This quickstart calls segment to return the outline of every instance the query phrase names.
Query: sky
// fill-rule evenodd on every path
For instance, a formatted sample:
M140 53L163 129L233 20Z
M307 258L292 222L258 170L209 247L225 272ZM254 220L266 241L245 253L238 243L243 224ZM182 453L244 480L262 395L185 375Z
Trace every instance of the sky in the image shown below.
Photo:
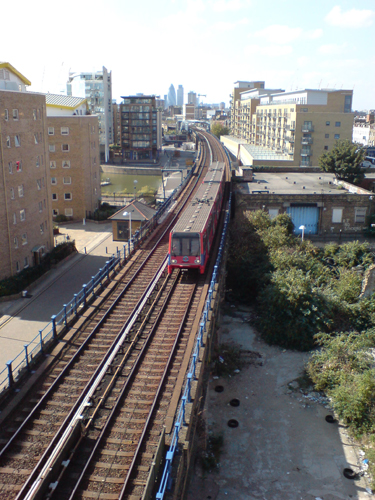
M184 86L185 93L192 91L207 96L200 99L205 103L229 102L229 96L237 80L265 81L265 88L280 88L285 90L329 88L354 90L353 110L375 109L375 0L311 0L137 0L113 0L99 1L65 0L59 3L45 0L17 0L1 6L3 22L1 28L0 61L8 62L32 82L29 90L37 92L65 93L69 71L76 72L101 70L103 66L112 71L113 98L120 102L121 96L139 93L160 95L163 99L171 83Z

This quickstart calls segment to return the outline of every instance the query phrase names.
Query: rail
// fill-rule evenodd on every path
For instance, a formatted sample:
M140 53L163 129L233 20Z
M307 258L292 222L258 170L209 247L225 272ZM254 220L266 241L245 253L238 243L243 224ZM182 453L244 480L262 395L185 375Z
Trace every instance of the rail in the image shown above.
M186 424L185 419L186 404L191 402L191 385L195 377L196 366L199 359L200 348L204 347L203 336L206 330L207 323L215 286L218 281L218 273L224 250L226 236L229 223L231 208L231 195L230 195L228 207L220 243L218 256L217 256L205 306L202 315L200 325L187 376L187 379L176 420L174 425L174 429L170 446L166 454L164 470L156 497L157 500L163 500L166 490L170 490L172 486L172 464L175 453L178 451L179 437L179 433L182 426Z
M178 194L189 180L193 172L201 160L203 154L200 148L194 166L190 169L189 173L176 189L172 193L162 204L154 216L142 227L134 233L133 238L124 244L122 249L118 250L106 263L104 268L100 268L97 274L86 284L84 284L79 292L74 294L72 300L63 306L59 312L51 317L51 321L42 329L38 333L29 343L24 345L24 350L19 353L16 357L6 363L6 367L0 372L0 395L6 390L12 387L18 378L26 371L30 371L32 365L38 357L44 353L46 343L56 339L58 335L57 330L61 327L67 326L68 322L78 315L82 308L94 298L99 287L101 288L104 282L109 279L109 273L131 256L140 243L150 232L160 220L175 200Z

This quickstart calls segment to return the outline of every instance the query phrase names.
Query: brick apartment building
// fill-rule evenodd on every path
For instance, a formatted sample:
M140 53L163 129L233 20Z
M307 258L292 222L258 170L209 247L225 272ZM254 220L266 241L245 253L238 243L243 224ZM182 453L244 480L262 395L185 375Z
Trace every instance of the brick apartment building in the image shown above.
M101 196L100 183L100 161L98 115L86 115L86 99L67 96L46 94L47 108L47 134L49 149L49 183L51 192L52 214L54 218L60 214L74 220L87 218L99 205Z
M48 143L46 135L46 110L45 95L25 91L30 82L8 63L0 63L0 163L1 168L0 193L0 280L11 276L25 268L39 263L42 256L53 248L52 213L51 197L48 189L49 175L49 160Z

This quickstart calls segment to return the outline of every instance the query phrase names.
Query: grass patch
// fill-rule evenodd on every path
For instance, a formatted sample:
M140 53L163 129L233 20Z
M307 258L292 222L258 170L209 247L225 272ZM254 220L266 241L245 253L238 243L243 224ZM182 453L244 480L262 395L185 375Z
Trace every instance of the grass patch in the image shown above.
M221 452L224 443L224 439L222 434L212 434L208 439L207 449L202 452L201 461L202 468L204 472L209 472L218 469L218 465L220 461Z
M216 376L230 376L234 374L235 370L239 369L243 366L243 362L241 359L241 350L239 346L234 344L228 343L221 343L218 347L214 354L213 359L213 374Z

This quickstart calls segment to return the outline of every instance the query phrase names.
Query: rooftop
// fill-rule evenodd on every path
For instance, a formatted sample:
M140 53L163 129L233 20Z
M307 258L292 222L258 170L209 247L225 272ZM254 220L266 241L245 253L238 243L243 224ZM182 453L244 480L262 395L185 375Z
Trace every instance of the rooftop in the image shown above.
M86 98L76 97L64 95L56 94L51 94L47 93L46 96L46 102L47 106L52 106L63 107L71 109L74 109L87 102Z

